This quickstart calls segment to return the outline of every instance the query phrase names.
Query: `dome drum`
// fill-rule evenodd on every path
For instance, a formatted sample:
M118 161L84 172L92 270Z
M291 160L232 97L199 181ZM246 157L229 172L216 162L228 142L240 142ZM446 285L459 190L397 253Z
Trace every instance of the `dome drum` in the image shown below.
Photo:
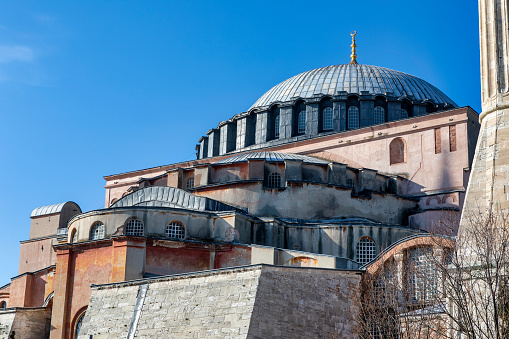
M449 103L436 103L432 99L418 100L409 95L395 96L391 93L373 94L368 91L363 91L359 94L341 91L334 95L316 94L309 98L295 97L285 102L277 101L265 106L255 107L226 121L222 121L217 127L208 131L206 136L201 137L197 146L197 158L199 159L227 154L236 151L253 150L269 146L291 142L365 127L402 119L424 115L456 107Z

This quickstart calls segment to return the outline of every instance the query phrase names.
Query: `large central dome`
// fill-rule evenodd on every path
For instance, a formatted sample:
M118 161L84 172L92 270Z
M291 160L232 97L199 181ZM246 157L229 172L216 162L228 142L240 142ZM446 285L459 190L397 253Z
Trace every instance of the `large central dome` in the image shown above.
M341 64L315 69L296 75L276 85L259 98L250 109L269 105L275 102L284 102L296 97L309 98L316 94L328 94L333 95L340 91L345 91L349 93L361 93L361 91L367 91L372 94L390 94L399 97L408 96L420 101L428 99L437 104L449 104L456 108L457 106L453 101L433 85L417 77L401 72L377 66L354 64Z

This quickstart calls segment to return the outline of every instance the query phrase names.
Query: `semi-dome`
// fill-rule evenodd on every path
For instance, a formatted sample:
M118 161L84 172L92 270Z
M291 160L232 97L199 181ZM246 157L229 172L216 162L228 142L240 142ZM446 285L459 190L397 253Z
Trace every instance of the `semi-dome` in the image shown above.
M407 96L419 101L428 99L439 105L447 104L457 107L455 103L439 89L427 82L417 77L401 72L382 67L356 64L341 64L314 69L294 76L276 85L259 98L250 109L269 105L275 102L285 102L297 97L304 98L310 98L314 95L325 94L333 95L344 90L349 93L360 93L367 90L370 94L388 94L398 97Z

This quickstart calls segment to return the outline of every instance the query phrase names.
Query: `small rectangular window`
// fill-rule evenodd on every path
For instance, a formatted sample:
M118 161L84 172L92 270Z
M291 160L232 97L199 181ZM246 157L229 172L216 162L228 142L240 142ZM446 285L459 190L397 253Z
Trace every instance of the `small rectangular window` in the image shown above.
M457 150L456 143L456 125L452 125L450 126L449 127L449 138L450 148L450 152L453 152Z
M441 132L440 128L438 128L434 130L435 134L435 154L437 154L441 153Z

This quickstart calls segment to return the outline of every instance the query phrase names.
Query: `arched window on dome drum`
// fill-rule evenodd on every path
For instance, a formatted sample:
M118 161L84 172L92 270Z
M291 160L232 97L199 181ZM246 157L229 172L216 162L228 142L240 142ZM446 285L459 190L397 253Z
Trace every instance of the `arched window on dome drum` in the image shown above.
M6 309L6 303L7 302L4 301L0 302L0 309Z
M355 129L359 128L359 109L355 106L351 106L348 110L348 129Z
M77 241L77 231L75 228L72 232L71 241L71 243L76 243Z
M372 238L366 237L362 237L357 243L356 253L357 255L357 262L360 264L365 264L369 262L375 258L376 254L376 247L375 243Z
M391 141L391 142L389 146L390 150L390 163L391 165L399 163L405 163L406 161L406 145L405 141L401 138L396 138Z
M303 134L305 133L306 117L306 112L305 110L301 110L298 115L298 134Z
M179 239L184 239L185 237L185 229L182 223L178 221L172 221L167 225L166 230L166 236L170 238Z
M101 222L97 222L93 224L93 225L90 232L90 240L96 240L104 238L105 232L105 227L103 223Z
M407 119L409 116L408 111L405 109L401 109L401 119Z
M143 223L139 220L135 219L131 219L127 224L125 229L125 233L126 235L137 236L143 236L144 234L144 230Z
M280 188L281 186L281 178L280 174L276 173L271 173L268 175L267 188Z
M275 116L274 121L274 136L276 139L279 138L280 132L280 125L279 127L280 121L280 116L279 114Z
M385 121L385 112L384 108L380 106L376 106L374 109L374 123L375 125L384 123Z
M333 111L331 107L326 107L323 111L323 130L325 131L332 130L333 128Z

